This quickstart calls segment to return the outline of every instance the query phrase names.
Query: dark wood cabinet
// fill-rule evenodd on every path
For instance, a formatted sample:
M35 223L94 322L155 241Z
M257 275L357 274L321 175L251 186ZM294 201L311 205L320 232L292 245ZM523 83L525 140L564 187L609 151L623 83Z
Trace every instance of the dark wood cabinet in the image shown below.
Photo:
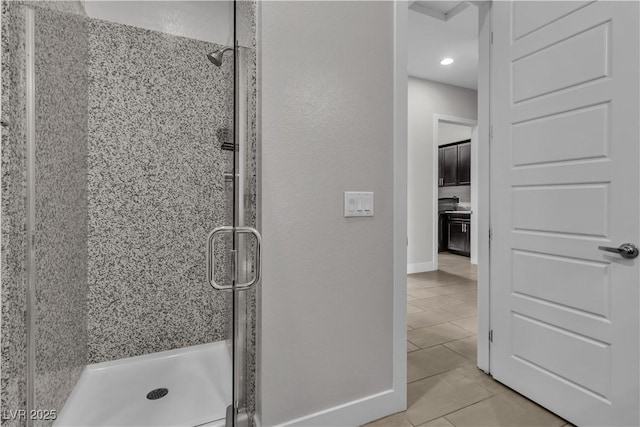
M458 185L470 185L471 181L471 146L470 142L458 144L457 149L457 177Z
M457 146L446 146L441 148L443 161L442 166L443 173L442 186L453 186L457 185L458 167L458 157Z
M466 256L470 256L470 219L449 218L447 222L447 249L451 252Z
M438 252L442 252L447 250L448 244L447 237L448 233L447 228L447 219L448 215L444 213L439 213L438 236Z
M470 184L471 149L470 140L466 140L439 147L438 156L439 175L438 185L441 187L447 186L466 185Z
M438 186L441 187L444 179L444 150L441 148L439 148L438 153Z

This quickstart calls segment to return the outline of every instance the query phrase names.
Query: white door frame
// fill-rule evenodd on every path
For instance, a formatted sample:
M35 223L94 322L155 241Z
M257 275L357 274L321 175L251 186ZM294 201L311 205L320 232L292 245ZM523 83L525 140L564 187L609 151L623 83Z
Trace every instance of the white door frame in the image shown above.
M490 373L489 353L490 349L489 335L490 331L490 252L489 248L490 236L490 181L489 177L490 167L490 92L491 70L491 38L492 34L491 25L491 0L479 4L479 33L478 46L479 52L478 75L478 112L477 116L478 128L478 176L478 210L477 214L478 242L477 250L478 254L478 324L477 347L477 366L485 372Z
M407 406L406 393L407 369L406 345L407 340L406 313L407 288L406 284L407 256L407 210L408 191L407 187L408 149L408 75L407 71L408 55L408 12L409 2L404 0L394 1L394 97L393 102L394 126L393 149L393 198L393 252L394 256L393 275L394 279L393 288L393 364L392 385L394 398L391 404L393 411L386 414L405 410Z
M432 208L433 214L432 234L433 238L433 270L438 270L438 257L439 237L438 239L439 213L438 199L439 189L438 179L439 171L439 124L442 123L466 126L472 128L478 125L476 120L454 116L441 114L433 114L433 179L433 187L432 191L433 197L433 204ZM476 165L472 154L471 165L472 170L478 166Z

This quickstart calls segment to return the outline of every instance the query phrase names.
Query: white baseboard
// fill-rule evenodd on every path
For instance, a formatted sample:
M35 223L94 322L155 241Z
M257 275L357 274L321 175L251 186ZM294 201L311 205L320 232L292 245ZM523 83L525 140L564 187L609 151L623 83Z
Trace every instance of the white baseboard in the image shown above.
M369 422L404 410L401 393L406 393L406 390L398 391L391 389L383 392L372 395L331 408L289 421L284 423L279 426L327 427L332 426L360 426Z
M417 263L411 264L407 264L407 274L410 274L424 272L433 271L435 270L435 266L433 261L431 262Z

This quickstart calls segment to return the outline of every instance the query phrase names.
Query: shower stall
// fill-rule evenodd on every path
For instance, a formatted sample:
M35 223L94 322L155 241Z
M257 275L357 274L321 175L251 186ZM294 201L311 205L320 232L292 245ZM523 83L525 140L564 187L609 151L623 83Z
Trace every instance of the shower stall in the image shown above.
M256 374L259 364L260 237L259 233L256 34L256 5L255 1L157 2L2 1L2 154L2 331L2 426L254 426L258 400ZM221 39L216 22L230 29ZM216 21L204 24L203 14Z

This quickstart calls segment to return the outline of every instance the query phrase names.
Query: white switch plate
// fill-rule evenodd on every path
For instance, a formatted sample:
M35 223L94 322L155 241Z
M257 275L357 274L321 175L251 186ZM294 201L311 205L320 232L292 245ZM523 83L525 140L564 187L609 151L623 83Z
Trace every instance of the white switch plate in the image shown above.
M344 217L370 217L374 216L374 192L344 192Z

